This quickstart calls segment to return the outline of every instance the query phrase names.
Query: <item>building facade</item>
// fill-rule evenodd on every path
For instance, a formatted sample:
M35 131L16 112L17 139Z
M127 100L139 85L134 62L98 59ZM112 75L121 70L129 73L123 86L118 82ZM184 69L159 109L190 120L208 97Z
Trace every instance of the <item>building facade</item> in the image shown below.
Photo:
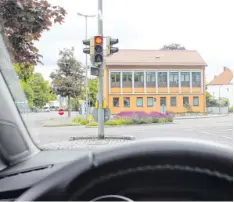
M111 56L106 59L106 66L104 74L105 78L105 100L113 115L123 111L140 111L149 112L153 111L164 112L168 111L173 112L184 112L189 111L204 112L206 111L205 94L205 69L206 63L196 51L174 51L136 50L120 50L119 52Z
M207 90L213 97L217 99L222 98L226 98L229 100L230 106L233 106L233 73L231 69L226 67L224 67L223 72L216 76L214 78L207 86Z

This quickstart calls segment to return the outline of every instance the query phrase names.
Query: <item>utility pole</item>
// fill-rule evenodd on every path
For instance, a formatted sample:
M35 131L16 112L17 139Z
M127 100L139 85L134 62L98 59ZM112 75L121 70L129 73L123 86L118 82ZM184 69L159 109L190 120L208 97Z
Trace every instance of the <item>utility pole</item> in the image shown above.
M103 139L104 137L104 113L103 104L104 98L103 94L104 94L103 86L104 68L103 61L99 66L99 81L98 86L99 84L98 99L98 138ZM102 37L103 37L103 13L102 15L103 9L102 0L98 0L98 35Z
M88 119L89 111L89 105L88 90L88 62L87 55L86 53L85 64L85 83L86 97L85 95L86 99L86 119ZM77 13L77 15L78 15L85 18L85 40L87 40L88 34L87 27L87 23L89 16L90 18L92 17L96 17L96 15L85 15L81 13ZM87 45L86 46L87 48Z

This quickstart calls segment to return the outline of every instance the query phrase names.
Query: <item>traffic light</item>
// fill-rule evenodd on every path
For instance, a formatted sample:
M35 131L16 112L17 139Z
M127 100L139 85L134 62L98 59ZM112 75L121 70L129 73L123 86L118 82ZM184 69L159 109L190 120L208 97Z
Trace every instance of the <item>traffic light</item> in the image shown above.
M112 46L116 44L120 41L118 39L110 38L112 37L107 37L106 40L106 55L110 55L119 51L118 47L114 47Z
M84 45L88 46L90 47L83 48L83 53L88 54L90 54L92 57L94 54L94 39L92 36L92 38L85 40L82 41Z
M94 62L97 63L102 63L103 61L103 37L101 36L95 36L94 39Z

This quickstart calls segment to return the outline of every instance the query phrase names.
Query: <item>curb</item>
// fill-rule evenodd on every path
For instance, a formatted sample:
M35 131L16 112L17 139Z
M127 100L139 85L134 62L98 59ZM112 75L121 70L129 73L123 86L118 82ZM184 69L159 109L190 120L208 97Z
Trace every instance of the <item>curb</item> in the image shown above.
M199 119L210 118L214 118L225 117L229 115L230 114L225 114L225 115L211 116L204 116L190 117L175 117L175 120L188 119Z
M60 125L56 125L44 124L43 127L62 127L75 126L83 126L78 124L77 125L75 124L68 124Z
M117 127L119 128L124 127L122 128L130 126L131 127L140 126L144 126L159 125L163 125L172 124L176 124L172 122L167 122L169 123L159 123L145 124L136 124L122 125L112 125L114 126L108 125L103 126L106 128L110 128ZM84 126L87 128L98 128L98 126Z
M105 138L101 139L96 136L80 136L78 137L71 137L67 140L70 141L85 140L95 140L97 141L102 140L100 141L105 140L133 140L137 139L133 136L105 136Z

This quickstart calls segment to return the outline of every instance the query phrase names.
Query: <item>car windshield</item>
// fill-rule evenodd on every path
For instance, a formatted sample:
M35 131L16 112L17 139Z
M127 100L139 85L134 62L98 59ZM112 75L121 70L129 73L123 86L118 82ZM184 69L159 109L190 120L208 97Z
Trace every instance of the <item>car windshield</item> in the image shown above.
M213 141L232 146L233 81L233 70L234 62L232 46L234 33L232 23L232 0L215 1L155 0L138 1L134 0L68 0L21 0L17 1L3 0L0 3L0 15L1 33L0 48L1 54L0 71L5 80L20 114L30 131L31 136L37 146L42 149L84 149L103 148L149 138L168 137L180 137Z

